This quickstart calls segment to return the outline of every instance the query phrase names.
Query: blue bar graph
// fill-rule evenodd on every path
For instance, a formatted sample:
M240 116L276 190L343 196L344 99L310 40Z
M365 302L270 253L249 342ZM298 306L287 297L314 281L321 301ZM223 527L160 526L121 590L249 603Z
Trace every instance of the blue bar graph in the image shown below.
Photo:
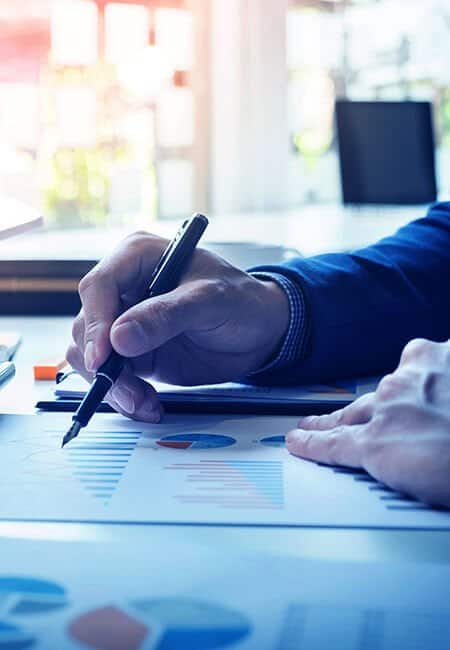
M112 497L117 489L141 435L139 431L127 432L90 431L82 433L79 440L75 441L64 453L73 470L73 475L80 483L90 496L96 499L101 499L106 505Z

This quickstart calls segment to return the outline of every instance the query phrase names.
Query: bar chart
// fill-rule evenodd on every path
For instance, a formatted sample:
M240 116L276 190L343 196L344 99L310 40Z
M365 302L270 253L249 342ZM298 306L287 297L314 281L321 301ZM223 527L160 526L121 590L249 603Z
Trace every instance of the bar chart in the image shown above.
M201 504L223 508L282 509L284 505L283 461L237 460L212 460L202 459L197 462L174 463L165 467L166 470L181 473L184 479L185 490L173 496L177 501L185 505Z
M82 437L64 451L65 457L72 468L72 474L82 485L94 499L102 500L107 504L112 497L117 488L119 483L122 478L141 435L140 431L87 431L82 433Z

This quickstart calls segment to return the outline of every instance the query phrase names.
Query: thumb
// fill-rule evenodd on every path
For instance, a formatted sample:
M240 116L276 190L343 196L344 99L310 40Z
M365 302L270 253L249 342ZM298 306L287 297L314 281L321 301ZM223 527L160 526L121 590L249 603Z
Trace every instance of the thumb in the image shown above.
M142 355L156 349L172 339L189 330L204 330L212 328L223 322L221 301L214 299L215 293L211 288L211 283L192 283L192 286L184 285L165 295L151 298L142 302L126 311L113 324L110 335L111 342L115 350L124 357L134 357Z

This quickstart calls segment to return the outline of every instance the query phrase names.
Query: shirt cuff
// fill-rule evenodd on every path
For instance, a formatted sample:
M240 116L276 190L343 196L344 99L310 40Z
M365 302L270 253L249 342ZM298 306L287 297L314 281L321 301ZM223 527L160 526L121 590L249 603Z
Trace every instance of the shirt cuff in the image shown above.
M277 356L263 367L249 374L250 377L254 378L261 374L275 371L294 364L304 357L307 344L307 336L305 298L302 289L295 283L284 275L272 272L251 272L250 275L260 280L270 280L274 282L284 290L288 299L290 313L289 326L285 339Z

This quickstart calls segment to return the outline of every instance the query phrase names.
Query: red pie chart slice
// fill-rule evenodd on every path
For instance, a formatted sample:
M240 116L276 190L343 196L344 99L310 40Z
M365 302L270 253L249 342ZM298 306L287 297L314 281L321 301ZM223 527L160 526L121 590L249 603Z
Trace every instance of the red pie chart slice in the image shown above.
M156 442L159 446L164 447L176 449L187 449L192 446L193 443L189 441L176 441L164 440L160 440Z
M144 642L151 634L150 628L121 610L113 606L107 606L86 613L73 621L69 627L69 631L72 637L81 643L95 650L139 650Z

